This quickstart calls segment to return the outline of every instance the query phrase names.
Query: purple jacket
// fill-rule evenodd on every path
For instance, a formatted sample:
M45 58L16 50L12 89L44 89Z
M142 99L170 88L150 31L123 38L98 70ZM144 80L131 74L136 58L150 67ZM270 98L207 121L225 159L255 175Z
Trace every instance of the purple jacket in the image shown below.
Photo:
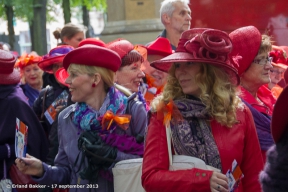
M18 118L28 126L28 138L27 153L40 159L43 161L45 161L48 150L48 142L44 131L35 114L31 108L28 104L27 99L19 85L0 85L0 113L1 111L0 120L0 178L3 178L3 159L6 159L7 169L14 163L15 159L15 137L16 121L16 117ZM8 159L8 152L6 148L5 143L9 145L11 150L11 155Z
M79 135L78 134L78 129L71 120L71 115L75 109L75 104L68 107L59 114L58 121L58 128L59 148L58 153L55 159L55 166L50 166L44 163L43 164L45 172L42 178L37 178L39 179L34 178L35 181L41 184L46 184L51 186L53 184L64 185L71 184L69 185L78 184L84 185L84 189L70 188L68 192L80 191L82 192L89 191L89 188L87 188L88 180L80 180L79 173L80 172L76 173L79 168L80 161L77 162L76 166L73 165L79 153L78 146L77 148ZM128 110L132 117L129 127L126 132L129 135L135 136L139 134L144 136L144 133L147 126L147 117L145 108L142 103L134 100L135 94L128 98L128 103L133 102L133 106L128 104L131 108ZM107 180L99 176L97 181L98 187L97 191L114 192L113 182ZM135 158L139 158L139 156L125 153L118 151L116 161ZM78 159L81 159L81 152ZM86 167L88 162L85 162Z

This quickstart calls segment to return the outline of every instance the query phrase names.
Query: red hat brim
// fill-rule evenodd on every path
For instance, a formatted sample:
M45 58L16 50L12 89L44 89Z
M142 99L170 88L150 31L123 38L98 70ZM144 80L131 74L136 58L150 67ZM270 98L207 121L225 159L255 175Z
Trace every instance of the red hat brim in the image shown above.
M101 67L109 69L115 72L119 69L121 65L121 61L120 57L116 52L111 50L107 48L94 45L87 44L77 48L68 53L64 58L63 63L63 67L67 70L69 66L71 63L76 64L82 65L93 66Z
M237 85L239 84L239 78L237 70L232 67L231 67L224 62L223 62L212 60L202 58L196 59L192 54L185 52L176 52L160 60L155 61L150 64L153 67L157 69L167 73L174 62L197 62L210 64L224 69L229 73L233 83Z
M18 69L14 68L12 73L8 74L0 74L0 84L3 85L7 85L18 84L20 82L21 76L20 78L20 73Z
M45 59L38 63L38 66L44 71L48 73L51 73L52 75L53 71L52 68L53 64L57 64L61 63L62 65L63 61L63 60L65 56L66 55L60 55L58 56L57 56Z
M69 85L65 83L66 79L69 77L69 73L62 67L63 68L58 69L55 74L55 78L59 81L58 82L67 87L69 87Z
M286 86L278 98L276 103L274 107L271 124L271 131L273 138L276 144L279 140L280 140L284 133L288 128L288 120L287 116L288 104L287 100L288 98L288 86Z
M278 63L271 62L273 63L271 63L274 67L278 67L283 69L286 70L288 66L284 64Z

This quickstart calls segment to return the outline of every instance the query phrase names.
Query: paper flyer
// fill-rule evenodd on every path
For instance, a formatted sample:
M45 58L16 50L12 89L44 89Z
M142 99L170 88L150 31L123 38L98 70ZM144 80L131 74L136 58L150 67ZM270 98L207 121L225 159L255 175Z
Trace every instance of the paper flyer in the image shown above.
M21 121L17 118L16 119L16 124L15 141L15 149L16 157L19 158L26 157L27 144L28 136L28 126L26 125Z
M54 122L57 114L56 109L57 106L67 106L68 93L65 89L52 103L47 109L44 114L46 118L49 122L51 125Z
M229 192L233 192L237 189L242 178L244 178L244 175L241 170L239 165L238 164L236 160L235 159L232 163L232 171L228 170L226 174L226 176L228 179Z

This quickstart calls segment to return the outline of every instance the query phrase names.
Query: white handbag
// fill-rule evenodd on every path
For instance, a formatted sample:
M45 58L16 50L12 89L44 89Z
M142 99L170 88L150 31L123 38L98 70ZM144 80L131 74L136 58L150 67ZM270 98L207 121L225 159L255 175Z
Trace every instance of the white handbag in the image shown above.
M114 192L145 192L144 188L143 188L141 183L142 167L142 163L143 159L141 157L137 159L131 159L123 160L115 164L114 168L112 168L113 175L114 179ZM172 155L171 146L171 129L169 124L166 128L166 132L168 148L169 160L169 170L173 171L176 170L185 170L195 168L199 168L199 169L216 171L220 172L220 170L210 166L206 165L204 161L198 158L182 155Z

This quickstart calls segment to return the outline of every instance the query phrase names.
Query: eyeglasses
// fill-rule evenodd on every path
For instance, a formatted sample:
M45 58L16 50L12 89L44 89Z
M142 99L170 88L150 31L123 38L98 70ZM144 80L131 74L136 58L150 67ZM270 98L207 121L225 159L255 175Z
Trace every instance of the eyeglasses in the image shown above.
M276 70L271 69L270 72L271 73L275 73L273 74L283 76L284 74L283 70L282 72L280 72Z
M269 58L261 59L254 59L254 61L253 62L257 64L264 65L268 64L267 63L271 64L273 58L271 57L267 57Z

